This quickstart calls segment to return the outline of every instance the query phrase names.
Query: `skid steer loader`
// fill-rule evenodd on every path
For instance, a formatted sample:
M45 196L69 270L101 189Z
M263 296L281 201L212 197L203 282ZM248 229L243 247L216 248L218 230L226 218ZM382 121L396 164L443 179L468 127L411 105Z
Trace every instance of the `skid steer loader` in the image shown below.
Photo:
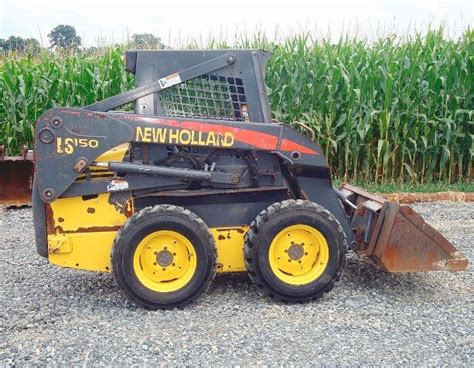
M54 108L44 113L36 123L33 204L37 251L55 265L88 270L112 272L117 284L129 298L139 305L151 309L180 307L194 300L208 288L217 272L247 272L252 280L264 293L282 301L292 302L313 300L330 290L342 274L347 250L351 250L389 272L405 272L439 270L457 271L467 268L468 261L445 239L412 210L348 185L336 189L332 187L329 167L319 145L289 126L271 120L264 81L264 68L270 53L256 50L214 51L131 51L126 53L126 69L135 75L137 88L82 108ZM134 113L109 111L131 103Z

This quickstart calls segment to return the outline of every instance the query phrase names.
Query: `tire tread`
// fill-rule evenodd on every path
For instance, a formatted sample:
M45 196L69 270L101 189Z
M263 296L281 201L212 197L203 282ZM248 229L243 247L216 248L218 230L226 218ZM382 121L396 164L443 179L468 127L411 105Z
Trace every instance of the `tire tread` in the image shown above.
M260 289L264 295L269 296L276 300L287 303L292 302L306 302L318 299L328 292L332 290L336 282L340 280L342 276L347 250L347 243L346 236L338 220L325 208L313 202L299 199L295 200L290 199L280 202L276 202L260 212L255 219L250 225L250 228L245 237L244 253L245 255L244 260L250 278ZM311 296L297 300L286 298L276 294L269 289L262 281L259 275L256 271L257 263L253 258L251 250L256 246L255 241L257 235L264 224L281 211L286 209L302 209L308 211L312 211L317 213L324 217L327 221L333 224L344 241L345 246L343 250L342 259L342 263L335 274L325 287L315 294Z
M211 245L213 253L211 269L211 276L205 280L205 284L201 291L192 295L188 298L169 306L163 306L158 308L151 306L140 300L132 296L127 289L125 280L122 273L114 267L114 262L112 262L112 271L115 280L120 290L130 299L135 303L145 308L154 310L159 309L168 309L181 308L188 304L193 302L201 295L207 292L216 275L217 261L217 250L214 239L205 222L199 216L187 209L173 205L164 204L160 205L146 207L132 215L119 230L114 240L111 252L112 261L117 251L117 245L121 246L120 238L124 236L139 224L150 216L154 216L162 214L169 214L192 222L206 235L208 243Z

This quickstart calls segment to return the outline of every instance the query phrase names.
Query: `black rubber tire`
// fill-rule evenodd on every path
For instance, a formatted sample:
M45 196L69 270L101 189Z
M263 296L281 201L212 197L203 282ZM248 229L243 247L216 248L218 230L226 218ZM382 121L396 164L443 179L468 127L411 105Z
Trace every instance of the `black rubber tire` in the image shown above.
M334 216L323 207L313 202L302 200L286 200L274 204L262 211L251 224L245 239L245 262L250 279L267 295L284 302L304 302L320 298L324 293L330 291L333 287L335 282L340 279L345 263L345 257L347 250L347 243L345 234L340 224ZM310 283L302 285L293 285L286 283L278 278L271 269L269 261L269 250L272 240L282 229L295 224L304 224L314 227L323 234L326 239L329 249L329 261L322 275Z
M128 298L138 305L151 310L162 309L170 309L183 306L195 300L208 289L215 275L216 269L216 249L214 240L206 225L202 219L192 212L184 208L172 205L156 205L158 206L144 208L129 218L117 233L112 250L112 270L115 281ZM194 246L197 257L197 264L196 271L189 282L180 289L172 292L159 292L149 289L140 282L135 273L133 266L133 257L136 249L141 240L149 234L159 230L174 230L186 236Z

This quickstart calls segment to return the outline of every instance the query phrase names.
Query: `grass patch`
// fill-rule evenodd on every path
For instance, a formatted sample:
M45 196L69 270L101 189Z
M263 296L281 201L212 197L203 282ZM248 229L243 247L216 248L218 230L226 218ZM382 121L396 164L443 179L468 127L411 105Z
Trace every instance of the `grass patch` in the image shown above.
M364 189L370 192L377 193L395 193L399 192L418 193L431 193L451 191L456 192L474 192L474 184L470 183L451 183L443 182L423 184L410 184L388 183L383 184L371 182L350 182L350 184ZM338 187L341 184L342 180L333 180Z

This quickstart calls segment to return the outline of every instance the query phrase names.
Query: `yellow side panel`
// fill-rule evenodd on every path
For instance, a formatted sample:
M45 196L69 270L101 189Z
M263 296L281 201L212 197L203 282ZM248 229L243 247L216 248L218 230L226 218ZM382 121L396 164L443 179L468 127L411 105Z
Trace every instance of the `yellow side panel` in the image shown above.
M54 264L61 266L81 269L85 270L102 271L110 272L111 268L110 263L110 253L116 233L115 231L108 231L104 232L76 233L67 234L48 235L49 257L49 261Z
M109 203L109 193L104 193L95 198L85 200L81 197L62 198L55 201L50 204L53 212L54 226L60 228L59 232L68 231L101 231L109 229L114 231L127 220L127 216L123 213L131 213L132 211L130 200L125 206L128 208L117 208L116 205Z
M217 272L236 272L245 271L246 269L244 262L244 236L248 230L248 226L241 226L239 227L215 228L210 228L211 233L214 237L217 249L218 259L218 265Z
M111 270L110 259L111 250L116 233L116 231L98 231L96 232L79 232L63 234L52 234L48 235L49 256L49 261L60 266L89 270L109 272ZM218 257L218 272L241 272L246 270L244 262L243 246L244 244L244 236L248 229L247 225L242 227L216 228L211 228L210 230L216 242Z
M51 232L48 236L48 250L50 262L65 267L70 267L88 270L103 271L110 271L110 253L117 230L123 225L128 218L125 214L130 215L133 211L131 200L124 199L122 205L109 203L110 193L104 193L95 198L85 200L81 197L62 198L55 201L50 204L52 212L51 217L47 220L53 222L48 226Z

